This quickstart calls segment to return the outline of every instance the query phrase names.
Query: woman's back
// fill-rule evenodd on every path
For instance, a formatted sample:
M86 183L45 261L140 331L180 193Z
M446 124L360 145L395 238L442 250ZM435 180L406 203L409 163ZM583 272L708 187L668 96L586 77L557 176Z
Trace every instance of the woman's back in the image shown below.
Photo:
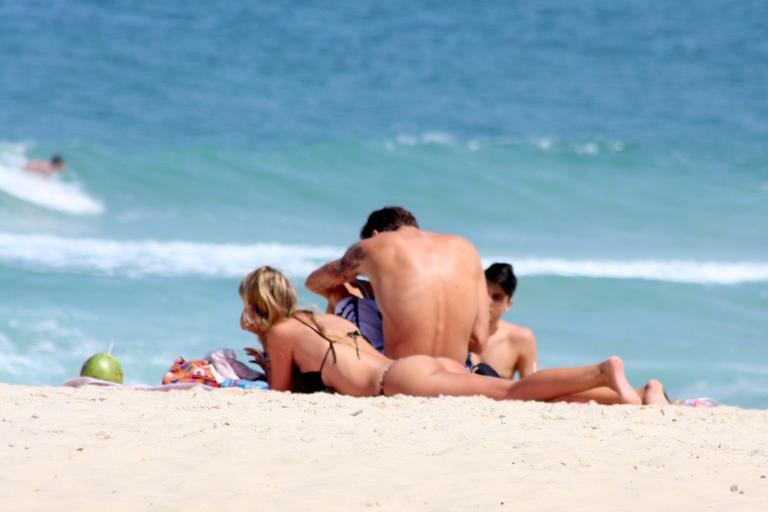
M297 316L286 320L273 328L267 338L269 346L274 342L291 344L293 361L302 373L321 371L323 383L341 393L356 396L369 396L379 394L382 375L393 361L378 353L357 331L357 327L345 319L331 315L319 314L314 315L315 324L312 314L300 312Z

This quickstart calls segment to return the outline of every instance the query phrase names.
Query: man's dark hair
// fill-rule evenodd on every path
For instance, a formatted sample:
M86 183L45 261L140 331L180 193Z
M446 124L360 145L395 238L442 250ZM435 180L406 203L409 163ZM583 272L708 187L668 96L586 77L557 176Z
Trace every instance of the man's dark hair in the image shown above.
M374 230L381 232L398 230L402 226L410 226L418 228L418 224L413 214L409 211L401 207L393 206L388 206L372 212L369 216L366 223L361 230L360 235L360 239L366 239L372 236Z
M64 163L64 160L61 155L56 154L51 157L50 162L53 165L60 165Z
M485 276L487 281L499 284L506 294L511 298L517 286L517 279L514 273L512 265L505 263L494 263L485 270Z

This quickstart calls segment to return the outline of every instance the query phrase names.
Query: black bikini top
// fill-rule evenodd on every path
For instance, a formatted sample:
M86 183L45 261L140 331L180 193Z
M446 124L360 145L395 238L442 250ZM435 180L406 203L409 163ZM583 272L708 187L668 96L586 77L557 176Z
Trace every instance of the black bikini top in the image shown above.
M335 341L330 339L317 328L294 315L295 319L318 334L328 342L329 346L324 356L319 371L301 372L295 362L292 369L293 379L293 391L301 393L311 393L321 391L325 391L331 389L322 381L322 370L328 358L329 353L333 356L334 365L337 361L337 357L334 345ZM345 334L354 340L356 353L358 358L360 357L359 352L358 338L363 335L357 330Z

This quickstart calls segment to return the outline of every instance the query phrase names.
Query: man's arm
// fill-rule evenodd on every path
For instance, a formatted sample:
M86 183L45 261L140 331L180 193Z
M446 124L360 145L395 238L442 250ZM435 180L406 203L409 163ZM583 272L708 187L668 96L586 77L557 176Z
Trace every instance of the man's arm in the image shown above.
M341 259L335 260L328 263L317 269L310 274L305 283L306 288L313 292L329 299L333 290L347 282L353 281L355 277L360 274L360 267L366 256L366 252L363 246L364 242L358 242L350 247Z

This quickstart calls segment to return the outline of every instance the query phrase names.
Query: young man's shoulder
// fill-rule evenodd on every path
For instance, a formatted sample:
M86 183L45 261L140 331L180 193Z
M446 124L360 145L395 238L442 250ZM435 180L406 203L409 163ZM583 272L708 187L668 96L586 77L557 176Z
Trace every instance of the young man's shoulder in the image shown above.
M500 320L499 323L499 329L504 337L518 344L535 344L535 337L532 330L526 327Z

